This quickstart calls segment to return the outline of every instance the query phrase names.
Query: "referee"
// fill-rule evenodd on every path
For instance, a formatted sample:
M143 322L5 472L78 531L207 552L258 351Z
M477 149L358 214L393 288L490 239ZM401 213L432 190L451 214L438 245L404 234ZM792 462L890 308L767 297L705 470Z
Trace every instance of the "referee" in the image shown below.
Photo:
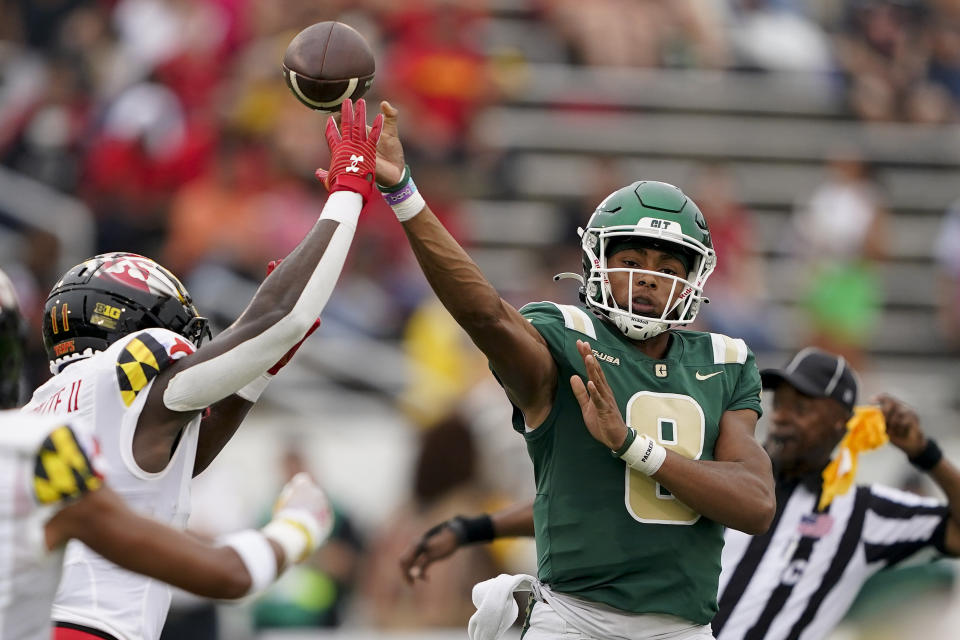
M845 426L858 396L856 375L843 358L815 349L806 349L797 354L784 370L762 370L763 388L774 390L772 419L764 446L772 460L777 487L777 512L768 533L753 537L728 529L725 536L718 602L720 608L711 625L718 640L787 639L810 640L826 637L844 615L865 581L878 571L894 565L929 547L948 555L960 555L960 471L943 457L935 442L923 434L914 411L889 396L878 397L891 443L903 451L914 465L930 474L946 494L948 505L879 485L857 486L833 499L821 512L817 510L821 489L821 474L846 431Z
M772 525L765 535L751 536L732 529L726 529L716 617L711 624L717 640L816 640L826 637L843 617L865 581L875 573L903 561L926 549L952 556L960 555L960 471L943 457L937 444L922 432L916 414L904 404L885 394L876 399L884 415L890 442L903 451L915 466L930 474L947 496L947 505L880 485L858 486L835 498L822 510L817 510L822 486L821 474L844 435L858 395L857 376L842 357L810 347L799 352L783 370L769 369L760 372L764 388L774 390L772 419L764 446L772 460L777 489L777 511ZM512 536L533 535L532 505L527 504L472 518L456 517L432 528L404 554L399 563L407 581L423 578L430 563L452 554L461 545Z

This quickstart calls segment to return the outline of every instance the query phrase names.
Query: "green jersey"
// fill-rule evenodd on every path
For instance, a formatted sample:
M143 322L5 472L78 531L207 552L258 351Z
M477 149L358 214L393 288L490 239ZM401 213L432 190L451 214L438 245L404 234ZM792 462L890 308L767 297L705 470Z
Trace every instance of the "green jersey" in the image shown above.
M723 412L748 408L760 414L761 383L754 357L743 341L712 333L673 330L667 355L659 361L646 356L618 331L593 314L578 307L545 302L526 305L521 312L543 336L558 367L558 387L551 412L543 424L529 432L519 411L514 411L514 427L524 434L535 471L536 491L534 510L539 579L556 591L632 612L672 614L698 624L709 623L717 609L717 592L724 527L692 511L651 478L630 469L590 435L568 381L573 374L588 377L575 341L588 340L628 424L668 448L691 459L712 460Z

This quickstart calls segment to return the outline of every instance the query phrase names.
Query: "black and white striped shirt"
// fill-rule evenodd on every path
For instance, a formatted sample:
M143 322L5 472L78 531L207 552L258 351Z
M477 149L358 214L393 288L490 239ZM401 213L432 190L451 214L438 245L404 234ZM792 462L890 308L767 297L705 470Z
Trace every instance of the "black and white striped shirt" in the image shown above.
M712 624L717 640L815 640L825 637L839 623L867 579L876 572L904 560L926 547L942 551L949 509L937 501L877 485L859 486L834 499L822 515L815 512L820 489L811 490L806 484L777 486L777 513L768 533L755 537L730 529L726 531L719 588L719 610Z

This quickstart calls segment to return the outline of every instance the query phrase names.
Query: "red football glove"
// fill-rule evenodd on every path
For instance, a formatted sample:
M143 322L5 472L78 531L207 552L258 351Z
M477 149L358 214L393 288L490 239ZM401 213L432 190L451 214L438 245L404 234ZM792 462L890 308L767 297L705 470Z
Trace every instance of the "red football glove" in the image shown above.
M271 375L275 375L289 362L306 339L315 332L322 322L318 316L314 323L301 340L297 343L274 365L266 372ZM282 261L281 259L268 262L266 273L268 277Z
M317 169L316 175L324 184L331 193L343 190L352 191L360 194L365 204L375 190L375 178L376 148L383 126L383 114L378 114L374 121L369 134L366 129L366 114L365 101L360 98L357 102L355 115L351 99L345 99L341 109L341 126L339 130L333 117L328 118L326 130L326 139L331 152L330 170Z

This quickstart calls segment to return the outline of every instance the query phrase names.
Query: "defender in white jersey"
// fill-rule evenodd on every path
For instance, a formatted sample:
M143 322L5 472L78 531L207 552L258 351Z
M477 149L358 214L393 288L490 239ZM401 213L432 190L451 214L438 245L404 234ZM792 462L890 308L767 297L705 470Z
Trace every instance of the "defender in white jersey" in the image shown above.
M60 505L61 496L75 498L84 492L98 489L101 483L83 450L92 450L92 446L80 447L74 434L61 420L41 419L11 411L0 412L0 562L0 638L35 639L49 638L49 612L59 579L63 555L62 548L51 552L46 545L44 526ZM48 492L49 482L39 491L42 480L36 477L37 464L42 464L45 449L64 463L61 486L72 483L65 491L55 490Z
M131 254L105 254L74 267L58 282L48 298L44 318L44 340L55 376L35 392L26 410L71 418L79 431L96 435L102 446L104 470L118 492L137 510L180 527L188 517L189 480L211 463L270 380L312 328L329 297L344 262L361 209L374 188L375 147L383 122L379 115L368 135L365 122L365 104L360 100L355 119L350 101L342 106L342 136L332 118L328 122L327 139L331 152L331 168L323 176L331 193L316 225L289 256L268 276L241 317L215 340L199 349L206 326L177 277L150 259ZM158 637L171 599L167 586L120 569L81 544L73 543L68 551L63 580L52 614L57 628L88 629L91 636L127 640L152 640ZM298 545L298 537L291 533L276 536L280 544Z
M97 470L96 443L58 418L42 418L14 411L0 412L0 610L0 638L7 640L47 640L50 636L50 610L61 574L64 544L70 538L83 541L105 557L125 567L209 598L237 598L262 589L280 569L305 557L324 540L332 525L332 513L324 494L304 475L292 480L281 495L274 521L261 532L247 531L225 537L217 547L134 513L107 485ZM270 537L283 520L292 520L309 532L296 556ZM265 567L246 551L251 545L267 549L273 556Z

